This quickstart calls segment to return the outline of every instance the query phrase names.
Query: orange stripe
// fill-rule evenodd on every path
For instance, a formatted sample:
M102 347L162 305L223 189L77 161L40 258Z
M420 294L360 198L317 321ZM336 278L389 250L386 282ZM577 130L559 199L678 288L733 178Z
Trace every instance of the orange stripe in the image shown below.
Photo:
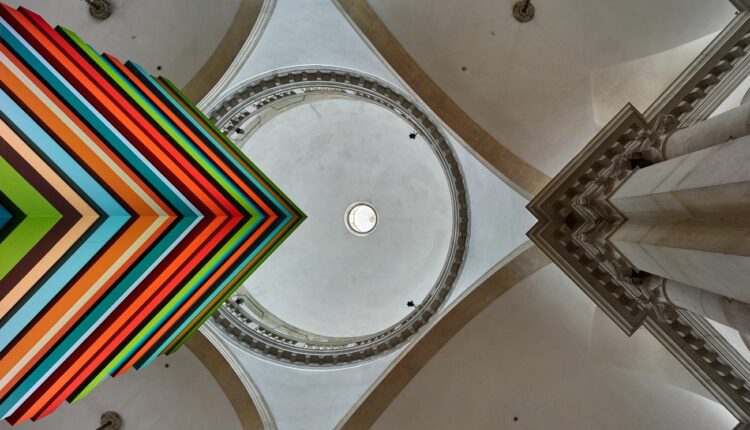
M214 288L214 284L219 277L224 274L238 258L242 256L242 253L255 243L256 239L273 223L268 219L247 239L243 242L242 246L238 249L206 280L202 284L199 289L192 293L187 301L181 305L179 309L165 322L157 332L150 337L148 341L138 348L138 350L124 366L114 376L118 376L128 369L146 353L163 335L168 330L175 327L176 321L180 319L183 314L190 309L195 302L202 298L207 290Z
M27 87L9 71L5 64L0 63L0 73L8 76L3 82L10 92L16 95L17 99L22 100L27 108L36 116L59 137L59 141L69 147L78 155L86 159L88 164L96 167L99 176L111 186L119 191L122 189L123 193L131 195L135 201L141 201L130 190L108 166L106 161L101 160L95 152L91 151L85 143L80 140L78 136ZM6 297L0 303L0 315L4 315L11 310L15 302ZM52 94L44 87L41 87L46 95L51 98ZM10 53L0 44L0 51L7 55ZM61 107L58 100L52 99L58 107ZM21 69L26 73L29 71Z
M89 228L96 221L97 215L95 211L50 167L4 122L0 118L0 135L25 159L36 166L37 170L71 205L82 216L71 228L33 267L13 288L7 295L8 303L17 303L48 271Z
M104 254L98 262L92 265L87 273L61 298L55 303L33 327L25 330L23 338L10 349L0 361L0 375L7 374L55 324L59 320L87 289L86 285L91 287L110 266L112 261L126 250L128 242L123 242L123 239L129 240L131 244L140 236L144 229L140 223L136 223L124 233L108 252ZM5 85L24 102L28 108L32 111L70 147L78 154L88 160L89 164L97 166L97 170L106 181L124 194L129 194L139 201L136 194L129 192L129 187L125 187L116 174L110 170L104 162L80 140L76 134L71 130L53 113L26 87L6 68L4 64L0 63L0 72L9 77L3 81ZM38 358L50 348L49 344L33 357ZM6 386L0 389L0 395L4 395L10 387ZM69 327L75 321L68 321L65 327ZM105 290L100 290L95 297L99 297ZM80 315L88 306L75 314ZM54 339L58 339L62 334L58 333ZM109 282L101 287L108 287ZM4 314L9 310L2 309ZM120 253L115 253L113 249Z
M168 117L177 128L194 144L229 177L234 184L239 186L250 198L253 202L261 208L263 212L274 218L277 217L266 204L257 195L247 184L245 178L239 178L231 168L216 153L217 148L207 146L204 140L195 135L189 127L181 120L176 115L171 109L164 105L162 101L148 88L128 69L117 59L107 54L103 55L142 92L148 99L153 104L164 114Z
M0 50L6 55L17 68L21 69L25 76L33 82L36 88L45 94L77 127L81 131L103 152L107 155L107 163L111 163L118 167L130 177L137 187L147 194L167 215L175 215L174 211L168 206L156 192L133 171L127 163L122 160L112 147L101 140L98 135L93 132L90 127L86 124L65 104L43 83L11 52L3 46L0 46ZM151 210L145 214L157 215L150 206L146 206ZM136 203L144 200L137 196ZM87 158L86 162L88 165L89 161ZM128 185L128 189L133 188ZM128 204L133 204L129 200Z
M58 61L62 60L63 74L67 68L65 61L71 61L76 65L79 72L94 82L93 87L105 91L113 102L117 103L127 117L143 130L147 135L175 158L185 160L184 167L189 175L193 175L193 180L204 186L206 192L213 194L214 202L220 204L221 208L217 215L221 216L229 214L235 214L235 208L192 161L189 157L184 157L171 142L164 136L159 128L153 126L148 118L144 117L133 104L105 79L94 64L90 61L86 55L81 55L70 43L54 30L40 17L27 9L21 8L24 14L30 17L38 27L45 33L49 41L57 46L66 57L62 58L52 57ZM111 112L106 109L101 112L106 115ZM126 126L123 132L130 131Z
M199 322L216 306L218 302L222 302L227 299L226 295L235 287L237 282L249 271L253 269L259 260L263 258L267 254L268 250L274 246L277 242L278 238L283 237L286 232L294 225L298 217L293 215L293 219L288 222L285 227L276 234L274 240L269 241L245 267L211 302L182 332L179 336L176 337L164 351L168 351L173 348L186 333L187 333Z
M15 10L6 8L13 18L19 21L20 30L31 32L31 44L41 45L42 49L38 51L48 60L52 60L59 63L57 70L63 74L68 73L72 75L71 83L83 93L87 93L87 100L92 103L101 107L100 111L126 136L130 136L129 140L137 147L141 147L142 152L147 158L161 162L164 166L160 171L169 172L177 176L176 184L184 184L190 187L197 200L218 215L225 215L211 196L206 194L203 190L193 179L202 177L194 169L192 165L174 149L164 144L163 139L157 143L148 135L141 130L140 124L147 125L147 121L142 117L138 117L139 121L135 122L106 94L58 49L26 18ZM135 212L147 215L149 208L137 207ZM175 159L181 160L190 173L186 172L181 165L175 163ZM130 107L124 102L124 108ZM162 146L168 151L164 153Z
M152 300L152 296L157 295L157 297L165 295L171 289L164 289L158 292L160 286L171 277L173 271L179 268L189 258L173 259L169 267L171 270L162 272L155 282L151 283L144 292L129 305L125 313L119 314L114 322L102 324L105 330L101 335L96 336L94 342L84 351L79 354L73 355L74 361L60 369L65 371L58 377L55 373L51 378L54 382L26 411L23 417L18 420L22 421L31 418L57 395L59 402L55 401L56 405L63 401L67 392L71 392L77 388L79 384L69 384L69 380L75 377L84 366L103 348L100 355L105 355L119 345L117 341L130 332L120 330L138 312L143 316L147 309L155 307L159 304L159 300ZM210 251L210 247L205 246L207 242L215 242L218 236L213 235L214 231L223 224L226 218L217 218L209 223L209 226L196 237L181 254L189 254L187 258L197 251L199 255ZM85 368L90 371L92 365ZM141 307L146 307L142 312ZM69 389L60 393L65 388ZM83 374L88 375L88 371Z
M46 311L30 330L26 330L24 336L0 362L0 374L5 375L11 368L14 373L11 383L5 385L0 392L0 396L4 396L22 376L26 374L79 320L132 264L144 252L148 251L151 245L167 227L166 219L155 217L137 218L133 223L104 254L99 257L96 261L73 286ZM128 250L154 223L161 223L157 230L150 234L145 242L135 250ZM98 281L106 279L90 296L85 303L77 303ZM28 353L52 331L54 335L47 337L46 343L29 358ZM120 267L115 272L105 273L116 264ZM66 314L77 305L78 310L66 318ZM117 262L124 255L130 255L125 262ZM25 362L22 368L15 368L23 358ZM63 320L67 321L61 326L54 326Z

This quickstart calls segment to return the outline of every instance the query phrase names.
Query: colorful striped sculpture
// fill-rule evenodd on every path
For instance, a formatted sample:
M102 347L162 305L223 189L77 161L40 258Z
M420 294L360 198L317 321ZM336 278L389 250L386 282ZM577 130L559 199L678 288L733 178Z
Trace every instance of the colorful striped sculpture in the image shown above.
M142 368L160 354L174 352L304 219L304 215L166 79L149 76L140 66L98 53L67 29L50 27L42 18L23 8L15 10L0 2L0 252L0 415L11 423L44 417L65 401L80 400L107 375L118 376L132 367Z

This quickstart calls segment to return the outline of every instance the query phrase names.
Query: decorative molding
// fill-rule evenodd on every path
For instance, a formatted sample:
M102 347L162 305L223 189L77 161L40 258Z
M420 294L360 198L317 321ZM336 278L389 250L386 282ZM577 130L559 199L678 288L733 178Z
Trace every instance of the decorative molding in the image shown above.
M527 205L539 221L529 232L529 237L614 321L630 336L642 324L705 385L707 389L741 421L750 423L750 396L748 364L725 339L718 335L704 318L666 305L658 290L643 284L641 274L620 255L608 241L608 236L626 219L609 203L608 198L629 175L640 167L663 160L663 137L678 127L685 127L708 116L746 75L745 63L750 45L750 13L742 11L643 115L629 104Z
M645 120L633 106L628 104L597 135L529 204L528 208L539 221L528 233L529 237L617 324L628 334L632 334L642 322L647 314L638 303L635 284L628 270L628 265L606 241L608 233L615 230L625 219L605 198L633 171L625 165L627 151L642 145L642 141L637 140L649 127Z
M245 138L245 133L238 133L237 129L242 128L264 113L302 101L311 96L353 98L385 107L406 121L427 141L443 168L451 193L453 208L453 230L449 250L442 271L428 295L409 315L389 328L371 335L353 338L311 338L292 331L284 331L271 327L260 318L251 314L232 300L226 302L214 316L214 322L234 343L251 352L289 364L319 367L350 364L373 358L400 346L421 329L439 310L449 296L460 273L466 254L469 230L469 210L466 189L460 164L441 129L426 112L422 110L410 96L377 78L352 70L319 66L312 68L279 70L250 82L225 97L208 116L231 138Z
M654 314L659 322L673 323L678 317L677 313L678 309L669 298L666 292L666 279L655 276L647 276L637 287L636 298L641 306Z
M747 77L750 70L750 57L747 53L750 42L750 11L744 10L737 15L732 20L683 72L657 99L644 113L646 120L651 124L659 114L670 114L677 118L681 126L688 126L707 118L734 89Z
M709 392L741 422L750 422L750 395L746 375L740 370L743 366L734 361L734 354L725 354L726 351L734 349L704 318L683 310L678 310L678 318L672 323L660 322L654 316L645 320L644 325L653 336L658 340L706 387ZM711 332L704 331L706 327L711 327ZM702 324L698 325L699 320Z

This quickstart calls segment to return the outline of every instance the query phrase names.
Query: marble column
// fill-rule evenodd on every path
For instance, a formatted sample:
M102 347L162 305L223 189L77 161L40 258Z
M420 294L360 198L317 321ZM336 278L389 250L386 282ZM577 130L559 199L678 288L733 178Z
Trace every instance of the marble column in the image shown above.
M686 128L678 129L666 137L663 146L663 154L665 159L671 159L746 136L750 135L750 102Z
M609 240L622 256L639 270L670 279L742 301L750 302L750 226L735 222L703 221L662 221L628 220L610 236Z
M652 275L646 282L650 283L649 288L654 290L659 297L667 303L678 308L687 310L733 328L745 334L750 334L750 305L744 302L730 298L698 288Z
M749 220L745 217L750 213L750 135L659 163L636 171L623 183L609 199L628 219L691 219L724 221L731 217L739 221Z
M750 135L661 162L634 172L608 200L628 219L608 239L623 257L639 270L750 304L750 186Z

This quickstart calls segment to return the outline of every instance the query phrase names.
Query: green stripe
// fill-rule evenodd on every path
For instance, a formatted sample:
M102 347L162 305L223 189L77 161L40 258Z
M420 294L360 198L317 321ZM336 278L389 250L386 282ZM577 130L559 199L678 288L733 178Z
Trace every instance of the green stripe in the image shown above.
M264 181L265 185L273 189L278 196L295 212L299 214L302 220L306 219L306 215L293 202L288 196L284 193L237 147L196 107L187 98L173 83L164 77L158 79L167 86L178 98L186 108L202 121L203 125L214 131L221 139L227 149L230 150L241 159Z
M4 277L53 227L63 216L15 170L4 158L0 157L0 191L24 214L24 218L0 244L0 280Z
M198 151L194 144L182 135L151 103L116 70L105 60L74 33L66 29L62 29L69 38L77 44L79 48L85 52L91 61L95 63L126 92L137 105L160 126L161 130L165 132L176 142L190 154L191 158L197 162L207 174L211 176L220 187L224 189L253 217L261 216L259 212L245 196L229 180L218 167L208 160L204 153Z
M134 347L142 342L153 329L173 313L181 302L191 293L194 286L200 281L223 260L240 239L249 231L253 229L253 223L247 223L237 232L232 237L191 279L160 311L121 351L72 401L76 401L84 397L111 372L120 365L123 359L131 354Z
M216 302L204 316L197 321L193 322L193 326L186 333L181 335L182 336L178 343L172 348L166 351L165 354L170 354L178 350L200 327L207 319L215 313L218 309L248 278L260 266L301 224L304 219L299 217L292 227L276 241L250 269L220 300Z

